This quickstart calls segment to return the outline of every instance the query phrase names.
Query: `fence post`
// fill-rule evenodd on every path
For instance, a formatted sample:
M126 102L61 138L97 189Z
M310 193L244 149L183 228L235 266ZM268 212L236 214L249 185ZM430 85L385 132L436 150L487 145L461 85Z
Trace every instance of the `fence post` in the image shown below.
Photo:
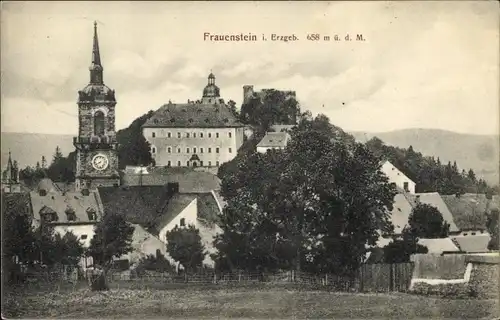
M216 284L217 284L217 275L218 274L214 273L213 283Z
M328 274L326 274L325 277L325 285L328 286Z
M238 282L241 282L241 270L239 270L238 278Z

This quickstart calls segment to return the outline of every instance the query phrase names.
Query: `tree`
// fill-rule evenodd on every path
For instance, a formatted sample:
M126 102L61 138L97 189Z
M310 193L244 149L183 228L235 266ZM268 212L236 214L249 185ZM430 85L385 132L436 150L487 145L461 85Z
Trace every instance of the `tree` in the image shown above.
M153 111L149 111L148 113L134 120L128 128L117 131L117 140L119 144L118 150L119 164L122 169L128 165L135 166L141 165L143 166L147 166L153 163L153 159L150 150L150 146L142 133L142 125L153 115Z
M64 157L61 152L59 147L56 147L56 150L53 156L53 160L48 169L47 170L47 174L50 179L56 182L62 182L69 183L75 181L75 171L74 169L76 161L76 152L74 151L69 154L68 157Z
M383 249L384 263L401 263L410 262L410 256L417 253L422 254L428 253L428 248L422 245L418 244L418 238L414 237L408 230L403 230L403 237L400 239L394 239L386 246Z
M102 272L97 279L94 279L93 284L93 290L107 290L108 288L106 281L106 273L111 268L114 258L117 258L132 251L133 249L131 245L134 231L134 227L127 222L122 215L114 213L107 213L104 217L95 227L95 234L91 240L90 245L87 251L87 255L92 257L95 264L101 266Z
M488 250L499 250L499 210L495 208L495 209L490 210L492 211L487 215L487 227L488 231L490 234L491 238L488 244Z
M236 102L232 100L229 100L227 104L231 112L236 118L237 119L239 119L240 115L236 107Z
M450 225L444 220L442 215L438 209L431 205L420 203L412 209L408 220L409 228L408 232L415 237L426 238L430 239L435 238L444 238L448 237Z
M189 225L186 227L177 227L167 232L166 236L167 244L167 251L173 259L183 265L186 270L192 270L197 267L201 267L206 253L204 249L198 229L193 225Z
M76 266L80 260L84 253L84 249L82 244L76 235L70 231L61 236L60 234L56 234L55 239L55 244L58 249L59 262L64 265L71 266Z
M284 150L272 150L265 154L256 153L240 157L236 165L222 176L221 192L227 203L222 216L220 226L223 232L215 241L215 246L219 249L218 262L225 261L225 265L244 266L260 269L288 266L298 270L319 270L329 272L352 274L360 264L366 251L365 244L374 244L378 236L378 231L390 228L389 213L395 193L394 187L380 170L379 161L361 144L355 142L354 138L329 123L328 117L321 115L312 120L306 113L301 119L297 127L291 131L291 140Z

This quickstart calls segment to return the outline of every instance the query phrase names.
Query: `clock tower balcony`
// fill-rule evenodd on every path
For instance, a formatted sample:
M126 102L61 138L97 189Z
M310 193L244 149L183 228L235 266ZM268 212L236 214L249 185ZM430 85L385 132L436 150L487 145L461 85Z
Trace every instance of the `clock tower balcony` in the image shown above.
M118 145L118 142L115 135L93 135L89 136L83 136L73 137L73 142L74 146L78 149L101 149L105 148L116 149Z

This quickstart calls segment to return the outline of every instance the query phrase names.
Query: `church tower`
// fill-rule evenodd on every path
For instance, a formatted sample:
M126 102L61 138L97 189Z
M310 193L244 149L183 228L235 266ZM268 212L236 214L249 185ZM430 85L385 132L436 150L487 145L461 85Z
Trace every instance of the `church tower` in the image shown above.
M115 108L116 104L115 91L104 85L103 76L103 69L100 56L96 22L94 22L94 33L91 65L89 69L90 73L90 82L84 89L79 91L78 103L79 125L78 136L73 139L77 154L76 163L76 177L75 186L77 190L92 189L101 186L118 186L120 182L118 167L117 142L115 128Z

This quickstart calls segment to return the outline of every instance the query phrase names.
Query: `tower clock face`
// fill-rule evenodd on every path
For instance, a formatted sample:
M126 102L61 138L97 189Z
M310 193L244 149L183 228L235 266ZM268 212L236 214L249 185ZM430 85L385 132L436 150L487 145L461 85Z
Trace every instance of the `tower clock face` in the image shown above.
M108 166L109 165L109 161L106 155L102 154L98 154L94 156L92 160L92 166L97 170L101 171L105 170Z

